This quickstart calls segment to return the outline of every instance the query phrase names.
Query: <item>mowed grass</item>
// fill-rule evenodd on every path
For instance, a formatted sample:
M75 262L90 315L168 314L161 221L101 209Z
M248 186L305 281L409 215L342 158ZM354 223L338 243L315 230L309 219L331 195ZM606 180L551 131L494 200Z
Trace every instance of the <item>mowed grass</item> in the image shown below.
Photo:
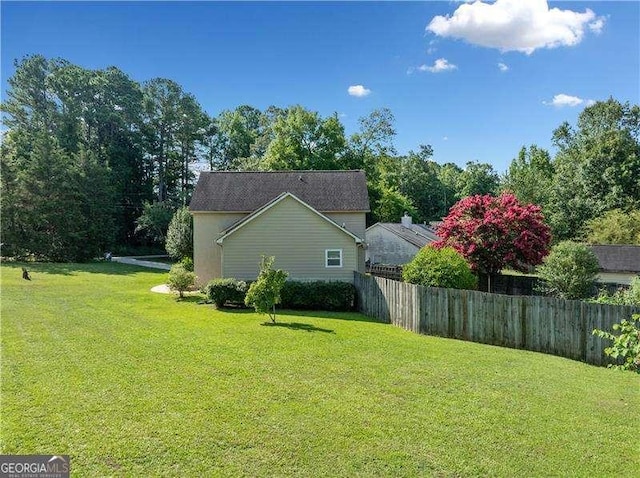
M219 311L190 299L178 302L175 297L151 293L148 289L164 282L167 274L115 263L81 265L31 264L32 282L21 280L20 263L2 266L2 404L1 452L5 454L69 454L74 476L589 476L636 476L640 468L639 433L640 381L637 375L599 368L552 356L413 334L390 325L376 323L359 314L281 312L278 326L263 326L264 318L248 311Z

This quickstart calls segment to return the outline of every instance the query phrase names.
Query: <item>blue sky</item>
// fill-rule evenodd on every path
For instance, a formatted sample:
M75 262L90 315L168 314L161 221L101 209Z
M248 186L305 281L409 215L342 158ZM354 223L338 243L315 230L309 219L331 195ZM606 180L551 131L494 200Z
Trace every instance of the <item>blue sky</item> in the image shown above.
M588 102L609 97L640 104L640 2L547 2L543 0L500 0L491 4L455 2L323 2L319 3L125 2L1 2L1 52L2 94L4 98L14 59L36 53L63 58L87 68L118 67L139 82L156 77L172 78L195 96L210 115L245 103L260 108L300 104L325 116L338 112L348 134L356 131L358 118L379 107L389 107L395 115L397 134L395 145L402 154L422 143L434 146L434 160L462 165L471 159L490 163L502 173L522 145L534 143L549 149L552 130L566 120L572 122Z

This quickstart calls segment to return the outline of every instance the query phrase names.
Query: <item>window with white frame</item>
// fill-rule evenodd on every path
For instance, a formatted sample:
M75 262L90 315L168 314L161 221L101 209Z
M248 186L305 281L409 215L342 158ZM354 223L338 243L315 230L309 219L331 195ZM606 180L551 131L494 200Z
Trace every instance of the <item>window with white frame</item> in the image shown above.
M334 267L342 267L342 249L326 249L325 252L325 265L327 268Z

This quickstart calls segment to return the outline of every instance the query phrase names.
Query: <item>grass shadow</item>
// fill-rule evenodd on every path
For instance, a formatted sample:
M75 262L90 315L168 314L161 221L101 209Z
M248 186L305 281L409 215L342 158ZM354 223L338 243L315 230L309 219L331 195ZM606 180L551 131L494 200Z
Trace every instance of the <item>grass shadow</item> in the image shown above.
M296 310L284 309L278 311L278 314L287 316L300 317L320 318L334 320L341 320L357 322L384 323L374 318L369 317L359 312L355 311L342 312L338 311L324 311L302 310Z
M5 273L11 273L10 270L15 270L15 274L22 274L22 267L26 268L31 275L32 279L36 279L38 274L48 274L70 276L76 275L80 273L91 273L113 275L130 275L142 272L148 272L166 275L169 271L113 262L99 261L83 263L55 263L33 262L14 262L2 261L2 267Z
M295 322L288 323L284 322L265 322L260 325L271 327L281 327L286 328L292 330L297 330L309 332L319 332L335 334L335 331L331 329L320 328L310 324Z
M186 295L182 298L177 295L174 296L176 302L185 303L194 303L200 305L207 305L206 299L201 295Z
M336 320L341 320L357 322L385 323L367 316L359 312L353 311L329 311L307 310L277 309L277 317L303 317ZM252 308L238 307L228 307L226 306L216 310L222 313L239 314L254 314L255 312Z

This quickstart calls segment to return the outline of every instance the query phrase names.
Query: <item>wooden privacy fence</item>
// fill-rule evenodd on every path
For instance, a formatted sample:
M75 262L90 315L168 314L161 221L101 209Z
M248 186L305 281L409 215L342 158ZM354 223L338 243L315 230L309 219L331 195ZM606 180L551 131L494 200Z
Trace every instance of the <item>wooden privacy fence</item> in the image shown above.
M453 338L488 344L547 353L582 361L596 365L603 365L610 362L603 352L610 342L591 334L594 328L611 331L613 324L640 312L640 307L593 304L578 301L532 296L511 296L474 291L425 287L362 274L355 271L354 283L357 291L357 303L360 311L383 322L391 323L417 333Z

